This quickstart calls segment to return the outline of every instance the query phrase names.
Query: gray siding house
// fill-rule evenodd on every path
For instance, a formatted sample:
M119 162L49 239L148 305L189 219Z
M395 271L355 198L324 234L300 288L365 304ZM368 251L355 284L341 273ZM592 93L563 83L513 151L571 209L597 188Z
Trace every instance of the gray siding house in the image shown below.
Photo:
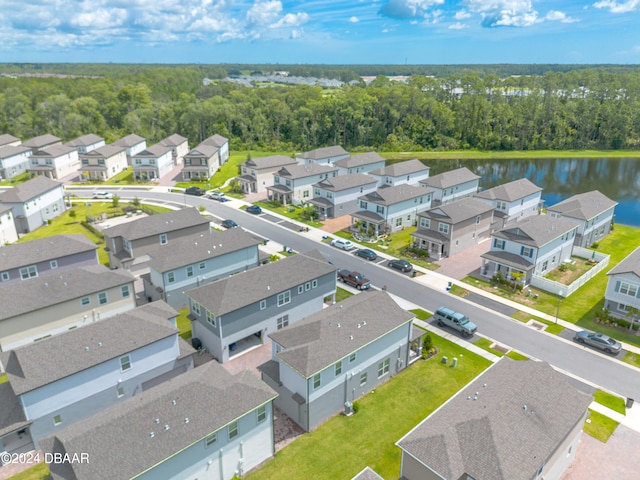
M241 165L241 176L237 177L242 189L245 194L266 192L267 188L274 185L274 173L284 167L298 164L294 158L281 155L272 155L274 156L258 157L249 160Z
M475 198L486 203L494 208L494 219L496 224L494 228L498 229L502 228L511 222L525 218L529 216L538 214L541 206L541 196L542 188L537 186L527 179L523 178L482 191L474 195Z
M319 216L322 219L337 217L352 213L358 209L358 198L362 195L366 195L375 191L377 187L377 182L371 176L361 173L352 173L329 178L323 180L313 185L313 198L309 200L310 204L315 206Z
M297 321L313 312L319 311L323 308L325 296L335 298L336 286L336 268L331 265L315 250L306 254L299 254L187 291L190 302L190 314L193 337L198 339L220 363L224 363L233 355L249 347L267 342L267 335Z
M640 311L640 247L638 247L607 273L609 277L605 294L605 307L614 315L620 317L625 317L630 314L631 308Z
M146 139L138 135L134 134L131 134L115 141L111 144L112 146L123 147L126 149L127 162L130 166L132 163L132 157L138 153L146 149Z
M419 182L423 186L433 191L433 204L436 205L446 204L460 198L473 195L478 191L479 177L465 167L435 175Z
M319 165L333 166L336 162L347 158L350 154L340 146L331 146L329 147L324 147L316 149L296 155L297 163L304 164L309 164L313 163Z
M420 181L428 179L430 168L417 159L413 159L392 164L376 170L370 171L369 174L377 180L379 187L384 187L395 186L405 184L417 185Z
M311 315L296 323L271 334L273 359L260 367L263 380L279 393L275 404L305 430L310 431L332 416L344 409L346 402L353 402L409 365L409 359L413 314L400 308L386 291L372 291L356 295Z
M296 205L301 205L310 201L313 197L313 193L312 186L316 183L326 179L338 176L338 169L328 164L323 164L309 163L307 164L290 165L282 168L273 174L274 178L273 185L266 187L268 198L270 200L278 201L285 205L291 204Z
M333 165L338 168L338 174L341 175L356 173L365 173L385 167L386 160L377 153L375 152L368 152L366 153L356 154L333 162Z

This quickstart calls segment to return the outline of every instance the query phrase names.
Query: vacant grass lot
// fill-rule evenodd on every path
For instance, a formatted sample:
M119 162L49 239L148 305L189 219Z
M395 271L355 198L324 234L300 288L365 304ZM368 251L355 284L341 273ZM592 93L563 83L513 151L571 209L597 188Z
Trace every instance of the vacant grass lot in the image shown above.
M398 478L400 470L400 450L394 443L490 365L489 361L431 333L435 345L439 350L436 356L427 361L419 361L361 399L361 410L352 417L336 416L311 433L305 434L282 450L262 468L245 478L254 479L349 479L368 465L385 478ZM440 362L442 355L459 358L457 367L453 368Z

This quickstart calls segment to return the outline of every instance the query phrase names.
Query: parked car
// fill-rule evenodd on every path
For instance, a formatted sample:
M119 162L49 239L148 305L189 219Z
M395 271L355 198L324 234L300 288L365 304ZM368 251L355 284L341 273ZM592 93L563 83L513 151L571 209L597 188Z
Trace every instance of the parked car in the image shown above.
M340 238L336 238L331 241L331 245L337 248L339 248L345 250L351 250L355 248L355 247L351 241L349 240L344 239Z
M228 219L226 219L222 221L221 224L224 228L234 228L238 227L238 225L235 221Z
M369 280L365 276L358 272L357 272L344 269L337 272L337 280L350 285L360 290L365 290L369 289L371 285Z
M113 194L109 192L105 192L103 191L101 192L94 192L92 196L93 199L111 199L113 198Z
M434 318L436 319L438 326L442 327L445 326L449 327L457 331L466 337L471 337L477 330L477 326L472 322L464 314L455 311L446 307L439 307L434 314Z
M388 266L402 271L403 272L411 272L413 268L412 264L409 262L405 260L398 259L394 259L394 260L389 261Z
M260 207L256 205L251 205L246 208L246 212L257 215L262 213L262 211Z
M604 352L617 355L621 350L621 343L606 335L585 330L576 333L574 340L579 343L589 345L604 351Z
M200 188L201 187L193 186L186 189L185 189L184 193L188 195L201 196L205 194L206 192L205 190Z
M358 249L355 253L355 255L368 260L372 261L377 259L377 255L373 250L369 249Z
M208 195L208 198L215 200L217 200L221 202L225 202L227 200L224 192L213 192Z

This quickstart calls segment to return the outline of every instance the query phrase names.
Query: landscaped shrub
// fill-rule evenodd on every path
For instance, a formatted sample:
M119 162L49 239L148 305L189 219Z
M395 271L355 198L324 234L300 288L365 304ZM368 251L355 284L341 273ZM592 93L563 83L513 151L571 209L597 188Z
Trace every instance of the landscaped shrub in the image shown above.
M71 209L69 212L69 217L72 218L76 218L76 214L77 215L75 210Z
M361 405L360 401L356 400L357 401L354 401L352 406L353 408L354 413L358 413L361 407Z
M422 358L425 359L435 352L435 348L433 344L433 340L430 334L427 333L424 337L423 340Z

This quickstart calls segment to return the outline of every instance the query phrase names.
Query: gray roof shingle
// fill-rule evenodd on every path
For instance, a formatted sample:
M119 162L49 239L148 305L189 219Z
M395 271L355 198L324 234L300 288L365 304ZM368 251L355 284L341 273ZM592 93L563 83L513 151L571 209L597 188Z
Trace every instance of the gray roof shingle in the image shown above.
M82 234L69 234L67 235L56 235L27 242L14 244L0 249L0 271L4 271L15 268L61 258L74 254L97 250L98 246Z
M378 183L377 181L368 175L361 173L352 173L324 179L314 185L314 186L331 191L336 192L356 187Z
M27 420L23 409L19 399L13 390L9 382L0 384L0 404L3 408L0 408L0 436L3 436L8 433L19 430L31 423L31 422Z
M247 166L245 167L258 169L273 168L279 167L287 165L292 165L297 164L296 159L282 155L271 155L273 156L260 157L256 157L249 160L243 165Z
M608 272L607 271L607 275L619 274L628 273L632 273L639 277L640 277L640 247L638 247L630 254Z
M442 205L420 213L417 215L428 218L443 219L450 221L452 225L486 213L494 208L481 201L475 200L469 197L465 197L448 204Z
M219 151L218 147L201 143L186 154L185 153L185 157L204 157L208 159L212 157ZM206 166L194 165L192 167L200 167L204 168Z
M0 146L2 146L21 141L20 140L20 139L9 134L0 134Z
M613 201L597 190L574 195L552 206L548 207L548 212L556 212L568 217L575 218L581 220L589 220L611 208L617 206L618 202Z
M417 159L413 159L392 164L370 172L372 175L396 177L424 171L428 172L430 168Z
M161 143L157 143L133 155L133 158L141 157L145 157L156 158L161 156L172 149L169 145L165 145Z
M188 141L188 139L178 134L173 134L159 142L161 145L169 147L174 147L183 144L183 143Z
M282 177L295 179L297 178L301 178L337 171L337 168L327 165L322 165L314 163L310 163L308 164L303 164L289 165L284 167L275 173L274 174Z
M56 144L54 143L62 142L60 138L50 134L47 134L35 137L34 137L22 143L23 145L33 149L40 149L49 145Z
M198 225L209 224L210 220L201 215L196 208L186 208L141 218L130 222L104 229L104 234L110 238L121 237L125 238L130 241L186 228Z
M21 145L17 146L9 145L0 146L0 159L5 159L31 151L31 149L27 147Z
M439 174L420 181L420 183L434 188L443 189L475 180L481 178L465 167L461 167L461 168Z
M482 191L474 195L477 197L490 200L499 200L511 202L528 196L543 190L542 188L537 186L527 179L523 178Z
M105 145L98 148L85 153L80 154L80 158L98 158L107 159L117 154L126 150L126 146L120 146L112 144L108 145Z
M74 148L66 145L54 145L52 146L48 146L33 152L32 158L57 158L66 155L76 150Z
M217 149L221 148L224 144L228 143L228 139L218 134L214 134L201 142L200 145L204 145L211 146L215 147Z
M367 153L356 154L346 158L334 162L334 165L339 166L343 168L351 168L355 167L368 165L374 163L382 162L387 161L376 152L365 152Z
M511 226L495 232L492 235L496 237L535 247L540 247L565 234L577 228L577 222L567 219L553 217L549 215L535 215L526 218L518 222L515 226Z
M134 134L131 134L112 142L112 145L118 146L129 147L134 146L146 141L146 139L138 135Z
M323 159L338 156L344 155L348 155L348 153L343 147L339 146L331 146L329 147L324 147L301 153L295 156L301 158L315 160Z
M104 138L99 136L95 134L88 134L79 137L64 144L70 147L82 146L86 146L94 144L105 140Z
M43 175L39 175L24 183L0 193L0 203L24 203L36 197L56 188L61 188L62 183L51 179Z
M391 205L424 195L430 194L431 192L423 187L405 184L404 184L378 189L376 191L360 197L358 198L366 201L381 205Z

